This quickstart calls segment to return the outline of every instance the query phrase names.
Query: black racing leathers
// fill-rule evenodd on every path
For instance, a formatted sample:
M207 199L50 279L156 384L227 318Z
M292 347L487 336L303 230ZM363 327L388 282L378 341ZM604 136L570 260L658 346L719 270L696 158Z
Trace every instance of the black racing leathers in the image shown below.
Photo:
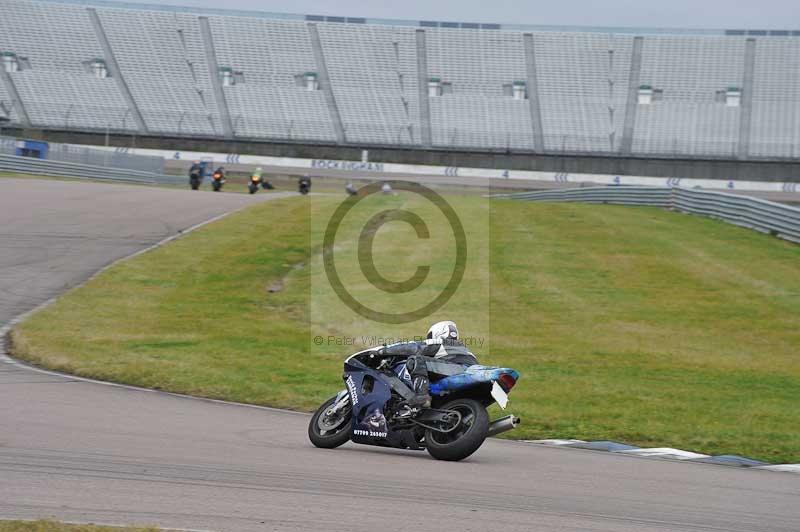
M429 380L429 375L426 362L426 358L431 358L444 362L468 365L477 364L477 358L462 343L456 340L446 339L444 340L427 340L423 342L410 342L390 345L382 348L379 352L382 354L402 356L408 356L406 367L410 375L415 397L407 402L409 406L417 408L430 407Z

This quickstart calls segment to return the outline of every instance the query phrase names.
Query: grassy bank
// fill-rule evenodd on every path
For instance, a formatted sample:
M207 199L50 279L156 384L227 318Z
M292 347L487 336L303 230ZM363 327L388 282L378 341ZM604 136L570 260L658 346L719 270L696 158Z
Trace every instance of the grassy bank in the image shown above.
M512 395L512 410L525 421L514 437L612 439L643 445L673 446L710 453L742 454L777 462L800 462L800 353L800 246L714 221L647 208L495 202L473 197L449 198L463 220L471 250L463 284L443 310L434 316L458 320L464 333L488 341L475 349L483 362L513 366L524 375ZM110 270L19 326L12 335L16 355L41 365L86 376L211 397L310 411L340 387L341 360L356 347L311 343L312 336L409 335L424 333L426 319L408 325L379 327L344 308L327 285L320 258L321 233L337 200L297 198L257 205ZM421 262L448 267L446 254L432 256L412 231L399 225L376 237L376 267L402 280ZM385 208L426 208L402 196L382 199ZM346 254L357 250L348 226L336 248ZM358 277L357 263L344 261L340 274L347 281ZM447 238L433 233L430 239L448 253ZM363 286L353 291L375 305ZM420 287L422 300L438 285ZM414 303L399 299L398 308Z

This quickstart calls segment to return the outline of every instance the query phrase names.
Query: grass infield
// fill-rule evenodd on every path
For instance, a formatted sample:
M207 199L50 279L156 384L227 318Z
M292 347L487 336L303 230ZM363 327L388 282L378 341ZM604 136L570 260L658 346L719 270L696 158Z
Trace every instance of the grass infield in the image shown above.
M649 208L568 204L535 204L458 196L447 198L460 213L473 250L461 288L436 319L449 318L458 321L463 334L488 338L486 346L472 348L484 363L514 367L523 375L511 396L510 408L524 423L509 436L528 439L545 438L613 439L643 446L670 446L712 454L738 454L774 462L800 462L800 309L800 246L716 221ZM351 313L326 290L320 257L321 231L338 198L291 198L253 206L109 270L18 326L11 334L15 356L46 367L83 376L208 397L310 411L341 387L342 358L358 346L312 345L310 337L373 334L375 326ZM418 236L400 223L375 236L377 270L405 279L420 259ZM423 334L427 325L421 322L378 331L398 335ZM384 200L387 207L415 206L402 195ZM357 278L357 267L342 268L342 278ZM355 250L355 243L345 238L338 246ZM448 259L433 257L427 262L436 266Z

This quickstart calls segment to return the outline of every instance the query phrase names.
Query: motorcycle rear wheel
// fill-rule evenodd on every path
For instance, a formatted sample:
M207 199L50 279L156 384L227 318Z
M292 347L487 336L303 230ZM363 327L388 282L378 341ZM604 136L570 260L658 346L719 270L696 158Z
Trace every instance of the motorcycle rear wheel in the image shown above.
M433 458L446 461L459 461L473 454L483 443L487 437L489 426L489 417L485 407L478 401L471 399L456 399L440 407L443 410L457 410L462 417L460 426L451 432L443 433L428 429L425 433L425 443L427 451Z
M337 397L333 397L324 403L314 414L309 424L308 431L309 438L313 445L320 448L328 448L330 449L338 447L350 440L350 433L352 417L352 409L347 406L347 411L339 414L342 417L331 420L324 418L335 402ZM330 426L330 430L325 431L322 426Z

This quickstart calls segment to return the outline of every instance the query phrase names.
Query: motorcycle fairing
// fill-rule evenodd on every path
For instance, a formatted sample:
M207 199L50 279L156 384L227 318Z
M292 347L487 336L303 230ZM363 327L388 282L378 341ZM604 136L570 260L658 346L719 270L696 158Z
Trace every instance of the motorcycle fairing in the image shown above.
M447 393L466 388L479 384L490 384L494 381L497 381L502 375L507 374L513 377L515 381L519 378L519 373L514 369L479 365L472 365L465 368L463 373L448 376L431 383L430 388L430 394L443 395Z
M345 363L345 382L350 397L352 409L352 417L351 440L356 443L402 448L419 448L412 430L394 428L386 421L387 405L392 396L392 386L386 381L387 377L352 358Z

